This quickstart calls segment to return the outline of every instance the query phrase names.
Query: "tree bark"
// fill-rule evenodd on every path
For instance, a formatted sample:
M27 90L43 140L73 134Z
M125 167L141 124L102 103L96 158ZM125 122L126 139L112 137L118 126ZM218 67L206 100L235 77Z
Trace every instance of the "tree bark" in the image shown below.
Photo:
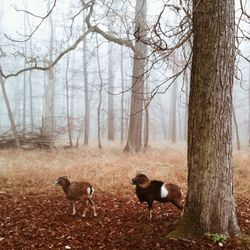
M230 235L238 234L240 231L237 223L235 203L233 195L232 139L232 90L234 75L235 47L235 31L234 0L209 0L205 1L193 0L193 31L194 35L193 46L193 57L191 75L188 126L188 189L184 213L181 223L169 236L186 237L190 238L202 236L206 232Z
M130 117L128 135L127 143L125 147L124 151L128 152L131 151L137 152L141 151L142 147L142 122L143 110L144 94L143 96L144 88L144 75L145 65L146 49L146 45L138 40L135 44L135 50L133 64L133 71L132 88L130 110ZM146 36L146 23L147 1L145 0L137 0L136 3L135 29L139 36L143 37Z

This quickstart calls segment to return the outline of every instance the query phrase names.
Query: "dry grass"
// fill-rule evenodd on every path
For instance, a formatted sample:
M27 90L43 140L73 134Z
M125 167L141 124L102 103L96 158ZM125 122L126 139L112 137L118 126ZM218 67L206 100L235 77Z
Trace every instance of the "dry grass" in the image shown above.
M80 180L84 179L88 181L98 188L104 191L119 192L119 191L132 192L133 188L131 188L130 181L137 171L143 171L153 178L157 178L179 184L184 190L186 187L186 178L187 174L186 161L186 150L184 146L180 145L176 146L159 146L139 155L122 153L122 148L118 146L109 148L103 152L99 152L94 148L87 149L57 150L56 152L40 151L8 150L0 150L0 190L9 192L22 193L34 193L57 192L53 184L54 180L59 176L66 175L73 180ZM249 196L249 187L250 172L249 168L250 160L250 151L246 149L234 155L235 177L237 193Z

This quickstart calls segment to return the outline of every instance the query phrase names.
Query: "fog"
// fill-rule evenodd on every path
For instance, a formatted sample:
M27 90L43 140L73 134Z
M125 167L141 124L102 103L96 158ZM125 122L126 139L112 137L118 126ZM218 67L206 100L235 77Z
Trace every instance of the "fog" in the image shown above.
M129 119L130 101L132 79L133 51L129 48L107 40L99 34L93 32L86 35L86 50L84 50L82 40L75 49L64 55L53 68L53 80L54 84L53 97L53 133L57 140L67 140L67 124L69 120L74 142L78 139L83 142L85 114L84 62L87 66L90 115L90 141L94 143L97 139L97 126L99 98L99 92L102 78L103 84L101 110L101 135L104 141L107 137L108 129L109 95L113 96L115 142L121 142L121 99L124 92L124 131L126 140ZM75 43L86 27L83 23L87 13L83 9L81 1L56 1L55 7L47 18L41 20L53 6L54 1L33 0L1 0L0 5L1 10L0 24L1 28L0 37L0 66L5 75L14 74L22 69L36 65L44 66L56 59L58 55ZM173 132L177 137L177 141L186 142L188 95L190 76L190 66L173 81L171 77L181 71L191 50L189 44L177 49L174 58L159 60L159 54L152 54L152 49L148 45L148 63L145 68L151 69L145 73L146 85L145 96L150 98L149 111L149 120L150 142L156 142L173 141ZM41 130L44 117L46 97L46 86L49 80L48 71L32 70L6 79L5 85L16 125L19 131L30 131L33 122L32 130ZM91 20L93 24L98 25L102 30L122 39L135 41L134 30L135 1L97 1ZM234 89L233 94L236 119L242 146L247 146L250 136L250 63L238 54L236 62L236 69ZM184 13L171 8L165 11L161 20L161 28L168 30L178 24ZM248 34L249 24L243 20L239 24L237 43L237 51L246 58L249 58L249 40L242 37L241 28ZM149 1L147 17L149 28L155 23L166 1ZM0 133L2 134L11 129L5 102L1 91L0 96ZM176 41L173 37L166 40L170 46L176 45ZM236 6L236 24L240 16L239 6ZM246 12L250 12L249 4L245 3ZM113 86L110 93L109 85L112 80ZM101 72L98 68L98 52ZM176 101L176 109L173 105L173 97ZM236 139L234 122L234 141ZM172 1L178 6L179 1ZM86 61L82 60L85 53ZM121 87L124 82L124 91ZM174 90L177 94L174 98Z

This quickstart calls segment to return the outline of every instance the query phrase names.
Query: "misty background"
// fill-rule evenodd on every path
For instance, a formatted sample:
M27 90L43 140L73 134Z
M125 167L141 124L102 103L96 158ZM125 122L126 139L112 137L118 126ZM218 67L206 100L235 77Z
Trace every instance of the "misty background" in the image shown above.
M130 101L132 77L133 54L130 48L108 41L96 33L90 33L75 49L64 55L51 71L32 70L6 79L5 85L13 114L18 131L27 132L41 131L44 120L46 97L46 89L49 81L53 80L53 135L57 141L68 141L68 129L71 130L73 142L83 144L85 113L85 107L84 64L87 69L88 85L88 98L90 119L89 142L97 143L97 134L98 104L100 109L101 138L105 141L108 137L108 133L110 105L113 105L113 126L114 138L110 141L121 142L126 142L130 113ZM84 22L87 13L83 9L81 1L58 1L50 15L41 22L41 16L45 16L53 6L54 1L35 0L0 0L0 63L2 71L6 74L11 74L29 66L40 65L45 66L52 61L63 51L73 44L86 29ZM148 48L148 59L145 89L145 102L151 101L148 106L149 116L149 142L185 142L187 138L187 120L188 94L190 78L189 65L176 79L172 77L180 72L186 59L190 53L190 47L186 46L177 50L174 56L168 60L161 59ZM95 7L92 22L99 26L103 30L121 38L135 40L134 31L135 1L99 1ZM243 57L238 56L236 62L236 72L233 96L235 116L233 120L233 130L234 143L237 138L236 133L238 128L239 139L242 146L250 145L250 65ZM150 1L147 5L147 24L150 28L156 21L166 1ZM171 9L165 12L160 25L169 30L179 24L181 12ZM11 129L8 114L2 92L0 92L0 135ZM243 39L240 31L237 38L238 51L245 57L249 59L249 40ZM249 27L246 22L240 22L240 28L248 33ZM175 40L169 37L168 44L175 44ZM245 1L245 9L250 10L250 4ZM236 11L236 23L239 18L240 13ZM145 115L145 109L140 112ZM109 103L112 95L112 104ZM48 74L53 74L52 79ZM100 94L102 101L100 105Z

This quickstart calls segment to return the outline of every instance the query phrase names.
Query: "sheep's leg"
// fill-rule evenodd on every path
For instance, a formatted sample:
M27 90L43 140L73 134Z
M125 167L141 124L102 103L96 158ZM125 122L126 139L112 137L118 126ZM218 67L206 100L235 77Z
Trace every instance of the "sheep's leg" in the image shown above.
M85 217L88 209L89 202L87 199L85 202L85 208L83 212L82 217Z
M76 202L74 201L72 201L72 205L73 209L72 215L75 215L76 213Z
M89 197L88 199L91 204L91 208L93 209L94 216L97 217L96 208L95 204L91 198Z
M153 201L148 201L149 217L149 221L150 220L152 219L152 209Z

